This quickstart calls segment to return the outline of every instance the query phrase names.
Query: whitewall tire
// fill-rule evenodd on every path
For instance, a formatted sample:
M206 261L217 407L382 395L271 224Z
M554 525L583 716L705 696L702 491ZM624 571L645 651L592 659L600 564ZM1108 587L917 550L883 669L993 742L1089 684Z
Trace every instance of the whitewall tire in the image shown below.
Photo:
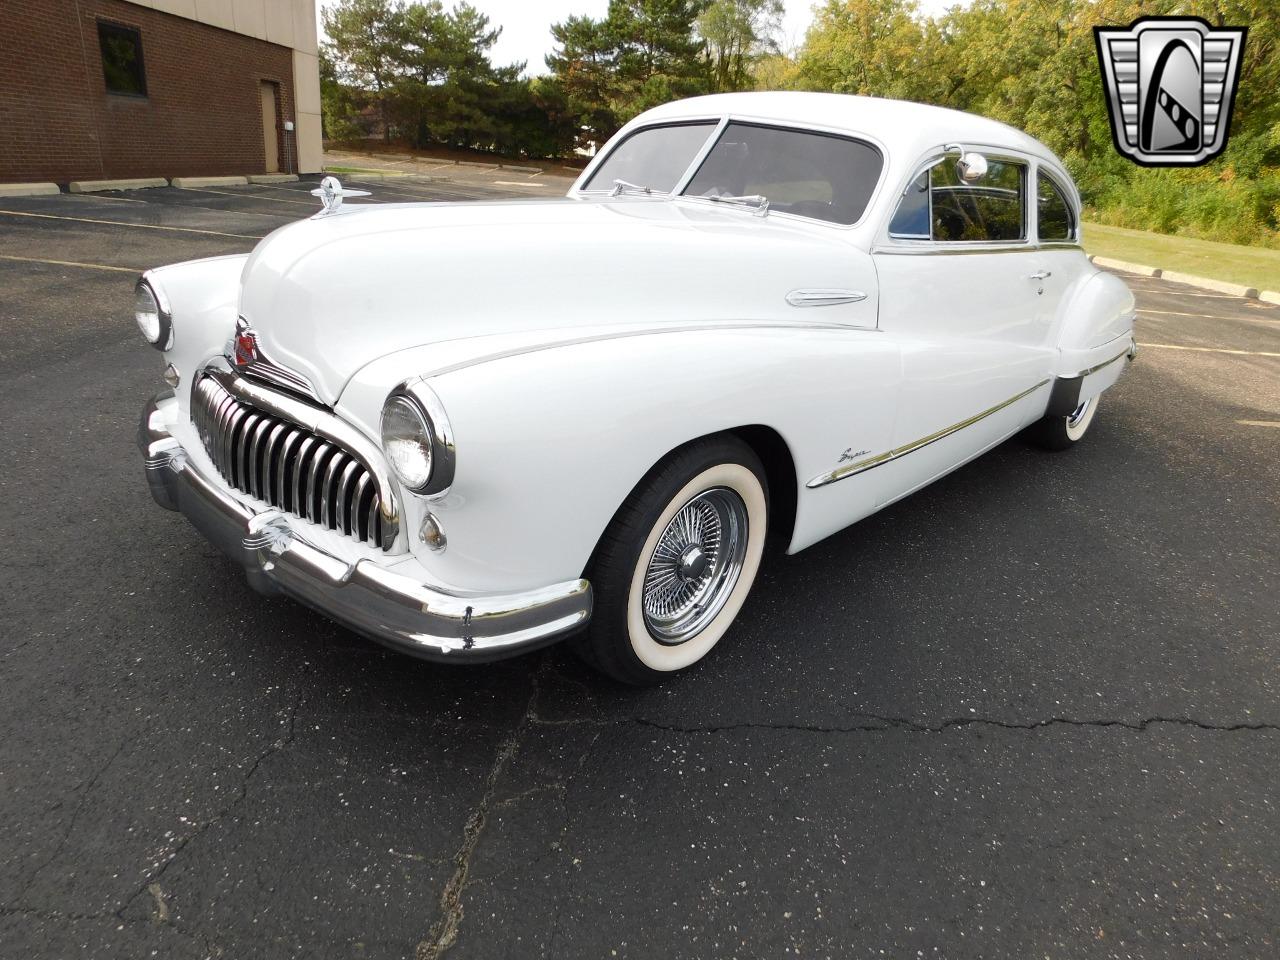
M699 441L675 452L644 479L615 516L595 553L589 574L596 600L589 629L575 646L589 663L616 679L633 684L654 683L703 659L721 640L740 611L754 581L763 554L768 525L768 491L764 470L748 446L728 436Z
M1095 416L1102 395L1096 395L1087 400L1080 402L1072 413L1065 416L1048 415L1028 428L1027 435L1030 440L1040 447L1051 450L1066 450L1073 446L1085 436Z

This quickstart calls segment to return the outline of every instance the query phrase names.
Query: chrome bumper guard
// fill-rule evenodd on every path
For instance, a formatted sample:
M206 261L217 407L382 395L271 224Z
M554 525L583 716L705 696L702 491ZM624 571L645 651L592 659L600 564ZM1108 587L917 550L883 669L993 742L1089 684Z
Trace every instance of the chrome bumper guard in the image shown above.
M152 496L161 507L183 513L208 540L244 567L249 583L262 594L284 594L327 615L355 631L392 648L424 659L444 661L487 661L520 654L549 643L586 624L591 614L592 594L589 582L580 579L512 595L456 596L381 567L365 558L351 564L308 542L279 510L253 511L195 468L181 444L166 429L157 406L167 395L157 395L144 407L138 439Z

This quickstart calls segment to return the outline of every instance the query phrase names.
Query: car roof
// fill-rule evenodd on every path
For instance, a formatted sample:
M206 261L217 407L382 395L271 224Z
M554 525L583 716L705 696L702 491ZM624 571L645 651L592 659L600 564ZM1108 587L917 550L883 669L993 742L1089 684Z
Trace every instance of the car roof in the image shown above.
M1062 162L1041 142L1009 125L970 113L909 101L831 93L777 91L718 94L675 101L646 111L628 124L628 128L658 122L716 115L727 115L832 129L866 135L882 142L900 165L914 163L924 152L950 142L976 146L1005 147L1044 158L1062 168Z

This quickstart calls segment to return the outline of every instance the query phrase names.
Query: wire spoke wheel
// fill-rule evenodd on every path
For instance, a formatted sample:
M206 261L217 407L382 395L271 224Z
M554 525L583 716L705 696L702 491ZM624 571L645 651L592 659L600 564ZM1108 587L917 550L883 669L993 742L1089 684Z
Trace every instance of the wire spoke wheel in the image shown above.
M748 510L738 493L722 486L701 492L680 509L665 527L648 561L643 583L643 609L645 624L654 639L665 645L679 645L696 636L723 608L738 582L746 559L748 536Z

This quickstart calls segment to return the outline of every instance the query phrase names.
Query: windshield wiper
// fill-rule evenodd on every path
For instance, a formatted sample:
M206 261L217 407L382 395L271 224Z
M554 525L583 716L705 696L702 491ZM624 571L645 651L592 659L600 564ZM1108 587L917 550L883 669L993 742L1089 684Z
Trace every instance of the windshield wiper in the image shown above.
M634 192L646 195L653 195L654 191L651 187L639 185L622 179L614 179L613 186L609 196L618 196L628 192Z
M718 196L712 195L705 198L711 201L753 207L755 216L764 217L769 213L769 201L764 195L729 196Z

